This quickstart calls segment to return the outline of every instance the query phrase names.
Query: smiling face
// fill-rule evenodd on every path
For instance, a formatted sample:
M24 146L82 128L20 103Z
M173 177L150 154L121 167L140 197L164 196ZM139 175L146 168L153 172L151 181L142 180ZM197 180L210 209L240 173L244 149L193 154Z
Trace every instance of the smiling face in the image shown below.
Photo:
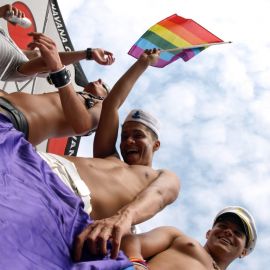
M108 93L105 87L105 83L100 79L96 80L98 81L94 81L87 84L84 89L85 92L88 92L96 96L105 97L109 94Z
M214 257L219 257L220 255L224 257L229 258L232 260L238 257L245 256L247 251L245 247L247 240L244 227L241 221L237 216L233 215L229 215L221 219L216 222L212 229L207 232L207 241L206 246L210 253Z
M121 153L124 161L130 165L140 165L151 166L152 164L153 153L159 148L160 144L159 140L154 139L152 132L149 128L142 124L137 122L130 121L125 123L122 128L120 150L121 148Z

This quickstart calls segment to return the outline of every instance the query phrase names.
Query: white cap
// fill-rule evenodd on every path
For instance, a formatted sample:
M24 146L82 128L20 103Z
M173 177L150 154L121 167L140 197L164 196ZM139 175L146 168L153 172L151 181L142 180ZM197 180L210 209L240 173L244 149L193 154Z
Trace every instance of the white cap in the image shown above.
M251 253L253 250L256 244L257 237L257 233L254 219L249 212L245 209L239 206L228 206L220 211L215 218L213 224L214 224L219 221L219 220L223 215L228 214L234 214L242 221L247 239L246 249L247 247L247 254Z
M134 109L129 113L124 122L124 123L133 121L134 122L138 122L143 124L149 128L159 137L159 129L160 125L158 120L151 115L151 114L140 109Z

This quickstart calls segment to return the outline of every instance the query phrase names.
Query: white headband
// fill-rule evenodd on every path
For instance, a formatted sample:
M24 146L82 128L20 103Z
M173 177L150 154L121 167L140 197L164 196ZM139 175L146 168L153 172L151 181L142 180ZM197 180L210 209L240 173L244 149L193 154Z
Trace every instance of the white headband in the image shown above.
M149 128L159 137L159 125L160 127L159 121L150 114L147 112L143 111L139 109L134 109L128 114L124 122L124 123L132 121L139 122L143 124Z

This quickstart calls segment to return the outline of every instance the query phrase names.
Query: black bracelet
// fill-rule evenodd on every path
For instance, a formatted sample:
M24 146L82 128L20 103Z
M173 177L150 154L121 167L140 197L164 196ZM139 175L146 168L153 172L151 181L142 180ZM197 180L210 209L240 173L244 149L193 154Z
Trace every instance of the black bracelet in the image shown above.
M48 77L48 79L49 83L54 84L56 88L62 88L71 83L71 78L70 71L66 69L65 65L64 67L59 70L55 72L51 72Z
M86 51L86 60L92 60L93 59L92 56L92 48L87 48Z

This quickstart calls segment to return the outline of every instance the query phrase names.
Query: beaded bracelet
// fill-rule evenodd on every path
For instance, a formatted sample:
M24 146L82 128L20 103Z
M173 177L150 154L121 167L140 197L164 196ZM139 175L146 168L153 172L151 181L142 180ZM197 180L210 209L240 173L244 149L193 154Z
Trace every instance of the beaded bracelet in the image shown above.
M71 76L69 70L68 71L64 65L60 70L53 72L50 73L47 79L50 84L54 84L56 88L60 89L66 86L71 83L71 79L70 78Z
M92 52L92 48L87 48L86 51L86 60L92 60L93 58Z
M148 270L148 267L145 265L141 263L137 262L133 262L132 261L133 265L137 265L142 267L147 270Z
M142 267L147 270L148 268L146 261L138 258L132 257L128 259L134 264L132 265L137 265Z

